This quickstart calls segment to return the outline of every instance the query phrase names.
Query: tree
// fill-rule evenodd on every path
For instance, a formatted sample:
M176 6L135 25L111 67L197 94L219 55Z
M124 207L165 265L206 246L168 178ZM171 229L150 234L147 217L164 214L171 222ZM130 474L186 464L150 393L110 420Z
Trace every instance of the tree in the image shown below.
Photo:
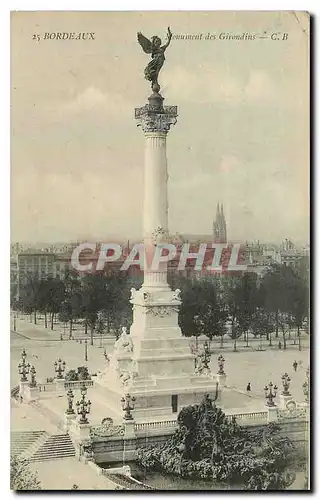
M270 339L272 338L268 336L270 336L274 328L274 324L271 319L270 315L263 307L258 307L255 311L252 319L251 330L254 335L260 337L260 349L262 349L262 337L265 336Z
M90 380L91 378L90 374L87 367L83 366L77 368L77 370L72 369L67 372L65 378L66 381L73 381Z
M15 491L42 490L41 485L38 479L36 474L32 473L29 468L29 463L25 460L21 460L16 456L12 456L10 460L10 489Z
M69 338L72 338L73 327L73 323L75 319L80 317L82 313L83 301L82 293L81 288L81 283L79 278L77 274L73 271L69 270L66 274L64 282L64 288L65 292L63 301L60 309L62 309L64 318L69 322Z
M199 281L199 287L201 291L199 298L199 310L198 314L195 318L195 322L198 328L198 332L201 334L205 334L211 341L213 337L219 336L222 338L226 331L226 324L228 313L223 300L223 296L219 291L216 283L210 279L208 279Z
M105 311L107 327L108 332L112 328L117 337L120 335L121 327L129 328L132 322L132 306L130 303L130 290L133 285L130 286L130 280L125 276L120 273L108 275L106 285L107 302L105 306Z
M88 327L89 325L91 336L91 345L93 345L93 337L98 317L98 312L102 310L106 305L107 301L106 286L106 276L100 275L88 275L82 278L81 282L82 308L82 314Z
M20 291L20 295L24 310L32 316L32 312L34 316L34 323L37 324L37 312L39 309L41 299L40 288L40 281L37 276L28 276L25 284L21 286Z
M302 327L304 321L308 316L309 305L308 300L308 287L306 283L302 277L297 274L295 277L294 283L292 289L292 311L293 323L297 330L298 342L299 346L299 350L301 350L301 344L300 331Z
M65 290L64 283L60 279L54 278L48 278L45 280L41 280L39 286L39 310L44 313L45 321L45 326L47 329L47 316L48 312L51 316L50 321L50 327L53 331L54 318L61 310L61 306L64 300L65 294Z
M184 336L190 336L195 335L197 338L202 332L202 327L197 319L201 317L201 309L202 287L200 283L195 280L191 280L183 277L180 282L181 297L182 301L179 311L179 325Z
M63 303L65 296L65 288L64 283L59 279L55 278L53 279L48 279L47 283L48 289L48 310L51 315L51 324L50 328L53 330L54 321L54 317L58 314L61 309L61 304Z
M229 317L231 322L231 336L235 341L234 346L234 350L236 350L236 342L237 338L243 335L248 347L248 332L252 327L254 314L257 306L257 297L258 291L256 274L251 273L247 273L242 276L229 278L227 296Z
M281 331L283 338L283 347L286 348L286 337L294 325L301 327L304 318L306 317L308 304L307 286L303 280L299 275L296 269L285 265L274 265L263 278L263 285L266 291L266 309L274 314L276 326L276 336L278 336L278 331Z

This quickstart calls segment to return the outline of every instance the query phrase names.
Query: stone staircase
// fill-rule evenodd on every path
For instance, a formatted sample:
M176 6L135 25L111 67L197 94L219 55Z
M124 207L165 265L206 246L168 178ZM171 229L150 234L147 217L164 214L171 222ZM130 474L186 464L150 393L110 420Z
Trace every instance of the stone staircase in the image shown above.
M26 459L34 453L38 448L41 444L47 440L48 436L47 432L43 431L15 431L11 432L11 456L18 456L22 459Z
M32 462L39 462L58 459L66 458L75 456L75 449L69 434L61 434L49 436L47 440L43 443L29 460Z

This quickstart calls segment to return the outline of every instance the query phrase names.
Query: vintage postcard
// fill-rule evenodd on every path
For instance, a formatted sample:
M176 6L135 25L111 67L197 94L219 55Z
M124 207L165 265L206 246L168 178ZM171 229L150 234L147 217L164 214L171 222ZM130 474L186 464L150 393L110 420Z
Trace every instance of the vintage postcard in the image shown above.
M11 12L11 169L12 173L11 254L11 490L213 490L310 490L309 435L310 431L309 272L309 84L310 18L307 12L280 11L140 12Z

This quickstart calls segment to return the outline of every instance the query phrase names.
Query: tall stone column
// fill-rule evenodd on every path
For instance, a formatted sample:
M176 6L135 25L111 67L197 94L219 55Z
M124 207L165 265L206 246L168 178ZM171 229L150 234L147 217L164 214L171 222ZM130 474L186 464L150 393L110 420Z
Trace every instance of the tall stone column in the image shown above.
M216 390L216 382L210 377L197 376L194 372L194 354L190 352L189 338L182 336L178 321L179 307L181 303L180 290L172 291L168 284L166 263L161 263L161 267L151 268L152 257L155 250L159 252L161 245L168 242L168 209L167 186L168 179L166 145L167 133L177 120L177 106L163 106L163 97L155 90L145 106L135 109L135 117L144 134L145 148L143 225L144 246L146 257L143 286L138 290L132 289L130 301L133 307L133 320L130 330L130 342L126 341L122 348L120 344L115 351L118 369L111 371L103 384L107 399L118 405L120 401L119 395L129 394L136 399L133 413L134 419L167 418L175 418L183 406L200 402L206 393L214 394ZM122 363L126 355L126 364Z
M175 124L177 120L177 106L163 106L163 98L159 93L154 92L148 99L149 104L135 109L135 116L145 135L145 153L144 186L143 225L144 245L146 257L144 273L144 288L154 287L159 288L168 288L167 279L167 266L163 263L156 269L150 269L151 264L156 244L160 245L168 240L168 204L167 185L168 179L166 145L166 138L171 126Z

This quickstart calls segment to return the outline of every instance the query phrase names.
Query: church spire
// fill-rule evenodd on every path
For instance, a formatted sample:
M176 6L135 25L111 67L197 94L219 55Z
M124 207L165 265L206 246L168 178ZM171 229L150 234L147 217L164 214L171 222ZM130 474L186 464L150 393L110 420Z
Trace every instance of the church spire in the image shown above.
M216 219L213 224L214 241L217 242L225 243L227 241L226 238L227 229L226 226L226 222L223 210L223 204L222 202L218 202L217 204Z

